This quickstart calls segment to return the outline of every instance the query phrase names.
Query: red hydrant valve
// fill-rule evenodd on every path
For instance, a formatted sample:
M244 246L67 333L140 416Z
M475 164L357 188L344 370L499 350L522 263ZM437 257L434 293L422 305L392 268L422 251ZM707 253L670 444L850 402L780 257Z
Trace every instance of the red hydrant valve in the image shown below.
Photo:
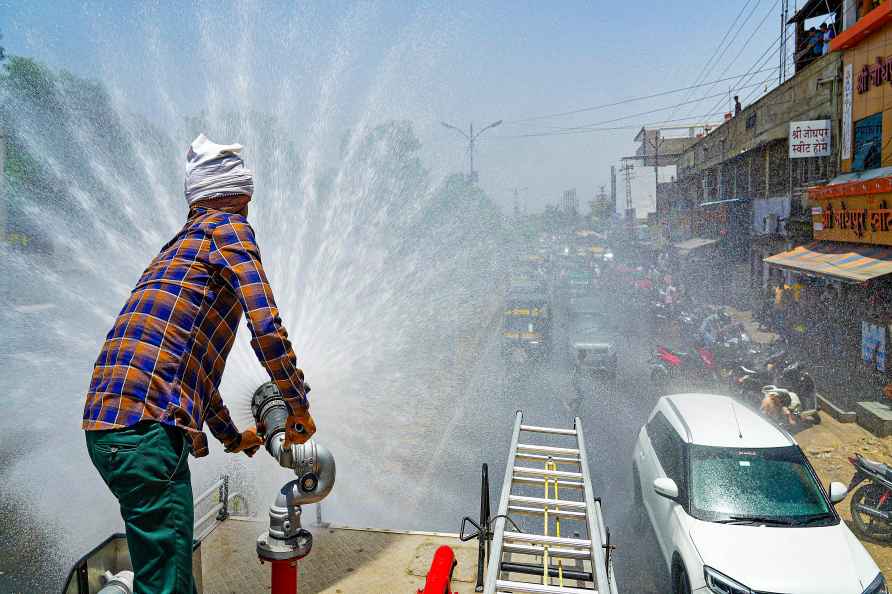
M454 552L449 546L443 546L439 547L436 551L432 560L430 569L427 575L424 589L418 591L418 594L451 594L451 581L454 568L457 564Z

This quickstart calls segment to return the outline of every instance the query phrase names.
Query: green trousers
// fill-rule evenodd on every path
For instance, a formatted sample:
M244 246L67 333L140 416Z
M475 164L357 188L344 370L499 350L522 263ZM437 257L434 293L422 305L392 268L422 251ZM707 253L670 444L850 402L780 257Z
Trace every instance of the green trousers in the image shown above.
M193 498L188 460L190 446L182 430L151 421L146 421L120 430L86 431L87 448L91 459L102 478L118 501L125 526L129 551L135 577L134 594L193 594L192 557L194 521Z

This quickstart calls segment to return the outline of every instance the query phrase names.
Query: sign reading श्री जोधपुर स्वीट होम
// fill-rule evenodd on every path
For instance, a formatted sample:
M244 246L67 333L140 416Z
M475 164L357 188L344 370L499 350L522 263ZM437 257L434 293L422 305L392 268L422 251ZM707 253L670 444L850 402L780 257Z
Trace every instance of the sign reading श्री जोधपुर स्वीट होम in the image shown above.
M831 120L818 120L795 122L790 122L789 135L789 158L822 157L830 155L831 127Z

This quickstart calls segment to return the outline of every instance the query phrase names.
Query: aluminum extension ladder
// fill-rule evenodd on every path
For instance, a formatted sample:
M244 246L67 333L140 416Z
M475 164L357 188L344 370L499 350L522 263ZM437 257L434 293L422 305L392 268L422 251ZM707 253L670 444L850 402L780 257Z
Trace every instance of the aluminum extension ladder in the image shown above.
M576 417L573 430L524 425L522 411L517 411L506 470L493 532L484 590L484 594L617 594L609 551L611 547L601 510L600 500L594 499L580 418ZM537 516L542 519L542 534L522 532L510 518L520 515ZM519 442L521 433L546 435L545 440L574 438L573 447L524 443ZM534 497L515 493L519 489L528 491L539 488L544 497ZM572 539L560 533L562 520L565 534L578 532ZM562 585L567 581L577 583L574 587ZM506 523L511 523L513 530L506 530ZM537 581L529 581L535 572ZM518 465L518 461L527 461L526 465ZM531 558L535 563L522 562Z

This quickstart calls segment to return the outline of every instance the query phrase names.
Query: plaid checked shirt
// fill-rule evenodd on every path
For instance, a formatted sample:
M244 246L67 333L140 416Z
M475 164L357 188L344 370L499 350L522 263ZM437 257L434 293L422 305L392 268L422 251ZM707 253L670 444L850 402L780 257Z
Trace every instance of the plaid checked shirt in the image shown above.
M206 422L214 436L228 447L238 442L240 435L218 391L227 356L232 346L242 313L246 312L254 351L281 392L291 412L300 413L308 408L301 371L296 365L296 359L282 324L263 268L252 228L242 215L204 208L193 208L185 226L159 253L142 275L109 332L95 364L85 406L82 426L86 431L127 427L148 419L183 428L191 439L195 457L207 455L207 438L201 429Z

